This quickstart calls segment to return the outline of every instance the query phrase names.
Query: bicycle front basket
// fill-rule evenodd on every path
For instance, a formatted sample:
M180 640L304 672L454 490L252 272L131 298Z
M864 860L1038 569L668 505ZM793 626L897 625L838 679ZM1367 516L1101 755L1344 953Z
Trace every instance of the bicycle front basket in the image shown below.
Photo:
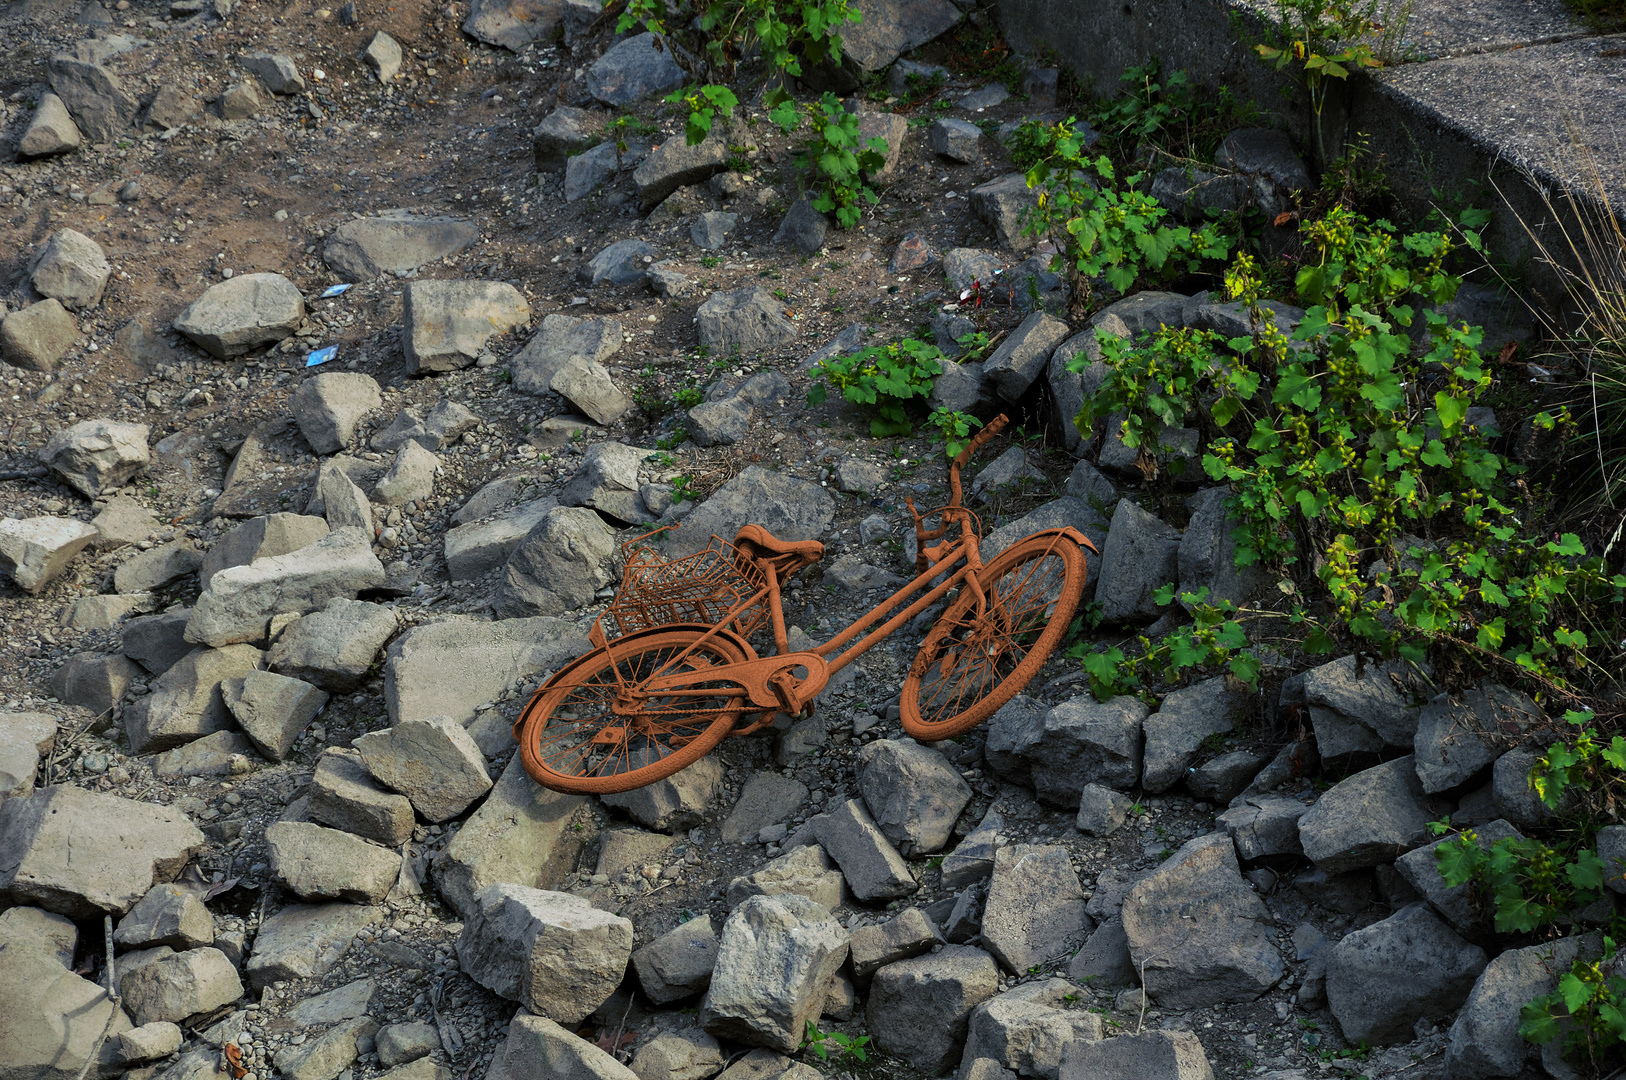
M687 557L670 561L644 546L629 551L620 590L607 611L619 635L677 623L717 624L764 587L764 579L751 563L741 558L734 546L713 535L707 547ZM746 637L766 620L766 608L760 600L734 615L732 630Z

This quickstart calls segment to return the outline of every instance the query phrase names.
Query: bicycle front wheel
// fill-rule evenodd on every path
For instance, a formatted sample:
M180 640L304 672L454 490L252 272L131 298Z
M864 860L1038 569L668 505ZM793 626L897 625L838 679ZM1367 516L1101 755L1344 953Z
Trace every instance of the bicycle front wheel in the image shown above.
M987 603L979 605L975 594L965 587L927 635L904 683L900 703L902 725L906 733L920 741L936 741L963 734L985 720L1025 688L1063 638L1084 591L1086 562L1079 545L1063 537L1044 536L1018 542L976 573Z
M651 693L642 686L650 677L703 672L748 660L738 645L718 635L696 646L703 632L685 629L661 631L611 643L584 658L554 684L541 688L528 705L519 725L519 744L524 770L541 785L557 791L581 794L608 794L632 790L666 778L705 755L728 734L744 711L745 698L728 692L739 685L721 675L664 693Z

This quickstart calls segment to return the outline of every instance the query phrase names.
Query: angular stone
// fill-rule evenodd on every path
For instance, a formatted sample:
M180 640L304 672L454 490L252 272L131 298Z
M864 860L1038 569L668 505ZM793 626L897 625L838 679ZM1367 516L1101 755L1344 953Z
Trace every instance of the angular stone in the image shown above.
M380 1029L375 1039L375 1047L381 1067L390 1068L423 1058L442 1046L437 1028L427 1023L400 1023L386 1026Z
M646 208L655 206L683 187L704 183L713 176L724 171L729 154L727 141L718 130L699 144L689 145L684 139L670 138L647 156L632 175L642 203Z
M140 552L124 561L115 571L114 582L117 591L126 595L153 592L199 569L201 556L187 539L181 539Z
M222 777L246 771L246 767L253 767L248 757L252 752L252 746L244 736L234 731L219 731L158 755L152 762L153 773L159 777L171 780L195 776L213 776Z
M633 953L631 959L641 989L652 1004L663 1005L703 992L709 984L717 957L718 939L707 916L702 915L681 924Z
M807 255L815 254L823 246L830 229L829 219L804 198L793 203L774 235L774 243L787 245Z
M1246 708L1248 695L1227 689L1224 677L1215 677L1167 694L1156 713L1146 717L1143 726L1146 740L1142 778L1144 791L1161 794L1183 778L1208 737L1233 730L1235 718Z
M876 972L867 1003L866 1020L879 1048L932 1075L942 1071L959 1059L968 1019L975 1009L998 991L998 968L990 956L978 948L949 945L937 954L893 962Z
M487 798L436 857L430 868L441 896L466 919L472 915L475 896L493 883L510 882L537 889L552 889L562 885L575 868L582 842L591 838L591 833L576 834L570 827L586 800L582 797L555 792L534 783L525 772L517 754L509 762ZM407 810L407 834L411 831L411 810Z
M1278 856L1295 856L1303 854L1298 825L1308 808L1297 799L1254 796L1246 802L1231 808L1217 818L1217 824L1224 828L1234 843L1239 859L1251 861Z
M215 935L215 925L211 913L193 893L174 885L156 885L118 922L114 935L114 942L125 949L151 948L165 945L177 951L212 945Z
M100 245L83 234L71 229L62 229L54 233L30 264L30 283L43 296L58 301L65 309L75 311L93 308L99 303L112 269Z
M378 1025L372 1018L363 1017L344 1022L299 1045L286 1045L274 1055L273 1061L280 1074L290 1080L333 1080L356 1059L359 1053L358 1041L376 1033Z
M533 675L554 671L591 648L585 633L570 622L551 618L511 619L494 622L457 617L412 627L389 644L385 669L385 702L392 722L443 714L465 724L474 719L477 709ZM443 658L456 654L459 664L449 670Z
M152 692L124 712L124 728L134 753L166 750L231 727L232 721L220 689L223 680L241 677L258 668L262 655L259 650L247 645L232 645L217 649L197 648L165 671L152 685Z
M1226 509L1227 491L1222 488L1211 488L1194 497L1195 507L1180 542L1177 564L1181 592L1193 592L1201 588L1208 588L1207 603L1215 603L1224 599L1241 606L1258 596L1268 582L1263 568L1256 566L1238 566L1236 562L1236 542L1232 534L1242 523Z
M942 885L946 888L960 888L987 877L992 873L995 853L1000 841L999 831L1003 828L1003 819L997 811L990 809L979 824L943 861L940 871Z
M1594 960L1599 954L1599 941L1594 935L1569 937L1524 948L1507 950L1490 961L1478 978L1450 1029L1450 1043L1446 1053L1447 1075L1458 1080L1486 1080L1523 1075L1527 1059L1535 1055L1533 1046L1519 1034L1522 1008L1535 999L1555 991L1559 977L1569 972L1575 959Z
M41 758L50 754L55 747L57 735L57 718L39 713L0 713L0 800L27 795L33 791Z
M1107 622L1140 625L1154 621L1162 611L1151 594L1160 587L1174 583L1177 576L1180 533L1128 499L1122 499L1117 503L1101 556L1101 565L1095 595L1102 608L1102 619Z
M934 152L963 163L973 163L977 160L980 140L982 132L976 125L964 120L943 118L935 121L928 132L929 145Z
M1114 915L1095 930L1069 964L1068 978L1078 983L1100 986L1132 986L1138 984L1139 978L1130 954L1128 940L1120 915Z
M586 320L558 314L550 314L544 317L540 330L509 361L514 390L524 394L539 395L549 391L555 374L574 357L581 357L593 363L603 364L621 348L626 336L620 321L608 318Z
M530 307L518 290L506 283L469 280L416 280L408 283L403 294L404 350L410 372L428 374L466 368L475 362L491 337L530 323Z
M366 415L381 406L382 399L378 383L368 374L330 371L304 380L289 398L289 407L302 432L314 451L321 456L343 450L350 442L358 422Z
M480 232L474 223L464 219L445 217L419 217L401 211L370 218L353 219L342 224L325 239L322 253L325 262L348 281L366 281L389 274L400 275L459 252L478 241ZM380 31L375 40L388 37Z
M831 911L840 905L843 893L843 878L821 846L814 844L797 848L768 862L747 875L734 878L727 887L726 902L731 911L753 896L777 896L792 894L808 898Z
M684 83L685 75L661 40L654 33L644 33L624 39L609 49L588 68L586 78L587 90L595 99L613 107L623 107L649 96L666 93Z
M48 91L41 94L40 100L28 125L17 145L17 154L20 159L51 156L71 151L81 144L82 136L62 100L57 94Z
M71 53L59 53L51 56L47 68L51 89L71 113L85 136L96 142L111 142L129 133L140 104L124 87L118 76L96 61Z
M230 567L251 565L255 560L288 554L308 546L328 535L330 526L321 518L288 513L278 513L249 519L227 531L205 554L199 568L200 585L207 590L215 574Z
M330 747L319 757L309 788L308 815L314 820L376 841L390 847L398 847L411 836L415 824L411 803L403 796L387 792L377 785L354 750Z
M719 401L702 403L688 410L688 430L690 439L698 446L707 447L731 445L742 440L749 433L752 410L751 404L738 397L731 397Z
M841 867L843 876L855 896L864 901L887 900L912 894L920 889L907 864L881 832L860 800L850 799L835 810L814 817L810 823L819 843Z
M265 639L270 618L282 614L303 614L322 608L334 597L353 597L358 591L384 584L384 568L372 551L369 537L357 528L337 529L318 541L290 554L258 559L247 566L232 567L216 574L196 603L186 629L186 639L215 646Z
M1057 1075L1058 1080L1213 1080L1214 1074L1199 1039L1189 1031L1156 1030L1095 1041L1075 1041L1063 1051ZM1289 1073L1271 1074L1277 1080L1293 1080Z
M398 616L391 608L335 596L324 608L301 617L284 630L267 654L267 664L271 669L331 692L351 692L363 683L380 651L399 628Z
M1526 695L1487 681L1458 695L1442 694L1433 698L1421 709L1414 743L1416 767L1424 792L1430 794L1447 791L1465 783L1494 762L1508 743L1520 741L1528 728L1545 723L1547 714Z
M234 277L210 287L173 321L174 329L217 358L226 359L244 354L259 346L284 340L298 328L306 314L303 298L296 286L283 275L272 273L253 273Z
M696 314L701 342L718 355L726 355L736 350L748 354L778 349L795 340L797 333L793 324L786 318L784 305L762 286L747 286L727 292L715 293L702 304Z
M612 243L601 250L588 262L577 268L575 275L578 281L596 287L606 283L616 286L635 285L644 279L648 262L658 251L643 240L628 239Z
M1077 991L1062 979L1049 979L1022 985L984 1002L970 1014L964 1057L964 1062L989 1061L1020 1075L1055 1078L1063 1052L1073 1042L1098 1040L1102 1033L1101 1018L1093 1012L1062 1010L1062 996Z
M752 465L720 487L685 519L684 527L667 536L664 553L670 558L679 558L704 548L713 534L732 540L742 525L758 523L782 541L815 539L829 529L834 517L834 496L817 484Z
M1074 827L1087 835L1102 837L1109 836L1122 827L1134 800L1128 796L1094 783L1085 785L1081 792L1078 813Z
M1352 1043L1365 1040L1379 1046L1408 1041L1419 1018L1438 1019L1451 1015L1466 999L1487 962L1485 951L1463 940L1425 904L1409 906L1386 919L1350 933L1333 946L1327 958L1326 993L1329 1006L1345 1039Z
M1405 756L1345 778L1324 794L1298 822L1304 854L1324 872L1337 873L1369 867L1397 858L1423 841L1432 815L1426 810L1412 757Z
M642 1046L630 1064L631 1071L641 1080L707 1080L723 1069L727 1061L716 1040L699 1028L685 1028L676 1032L662 1033Z
M254 948L244 969L251 989L258 993L274 981L318 978L331 970L347 952L360 930L381 920L382 914L378 908L344 903L330 903L319 905L289 905L264 922L255 937Z
M267 826L265 833L271 873L279 883L304 900L339 899L359 903L377 903L382 901L400 874L401 856L346 832L309 823L280 821Z
M470 804L493 787L482 752L462 725L447 716L401 721L388 730L366 733L352 742L370 773L382 783L406 795L418 812L431 822L443 822L462 813Z
M711 983L700 1009L700 1023L712 1035L789 1052L800 1046L807 1022L818 1017L837 972L848 956L848 934L823 906L802 896L790 895L750 897L730 914L723 929Z
M511 553L494 606L500 618L558 615L590 603L597 591L616 579L611 567L619 551L615 533L589 508L555 507L537 524Z
M553 377L550 388L600 426L610 424L630 412L633 406L632 400L615 385L607 369L578 357L572 357Z
M1142 761L1142 728L1149 709L1135 697L1124 695L1100 704L1086 694L1045 711L1012 709L1015 699L996 714L988 734L988 763L995 772L1013 781L1025 770L1040 800L1069 809L1075 808L1084 785L1094 783L1126 792L1139 781ZM1025 768L1001 767L1013 757Z
M759 770L747 780L732 810L721 826L720 835L724 843L742 843L749 840L765 827L784 821L795 815L809 793L807 787L798 781L775 772Z
M374 72L380 83L387 85L394 79L402 64L403 56L399 43L387 33L378 30L374 35L362 53L362 58Z
M717 759L705 757L665 779L631 791L600 796L605 805L624 810L635 820L648 828L670 833L684 831L700 823L702 813L708 808L721 790L726 770Z
M172 954L120 977L120 989L124 1004L138 1025L161 1021L179 1022L191 1016L210 1012L243 996L243 987L236 970L221 951L205 947Z
M596 908L578 896L498 883L478 892L456 946L460 966L477 982L503 997L520 1001L528 1008L574 1025L597 1009L620 984L632 951L633 931L631 922Z
M98 714L106 712L119 702L131 681L142 673L140 667L122 656L101 654L80 654L69 658L53 676L51 682L52 692L57 699L67 704L82 706Z
M155 1021L148 1024L120 1033L117 1039L120 1057L123 1063L133 1065L159 1060L169 1056L181 1048L183 1037L182 1029L171 1021Z
M982 921L983 944L1010 972L1023 974L1036 965L1060 958L1080 944L1091 927L1081 887L1065 848L1058 845L1036 845L1016 844L998 849Z
M222 118L227 121L247 119L260 116L266 108L266 103L257 85L251 78L230 85L221 96L219 104Z
M592 121L594 115L586 110L569 106L560 106L541 121L532 132L535 167L538 172L556 171L564 167L572 154L588 148L598 140L598 136L587 127Z
M47 1080L76 1080L84 1071L98 1076L118 1073L117 1052L121 1035L133 1027L122 1009L108 997L105 989L71 972L52 952L15 942L0 948L0 1016L6 1019L0 1027L0 1061L7 1077ZM104 1032L110 1045L103 1044Z
M1453 834L1438 843L1417 848L1396 859L1394 868L1405 882L1433 907L1458 932L1471 937L1488 934L1493 927L1482 894L1476 883L1469 882L1453 887L1447 885L1439 869L1437 852L1447 843L1458 841L1461 834ZM1472 836L1479 847L1488 852L1499 841L1505 839L1523 839L1523 835L1506 821L1494 820L1472 831ZM1599 853L1606 863L1606 883L1613 886L1620 876L1609 870L1600 829Z
M971 788L940 752L909 740L882 740L866 744L859 753L859 790L881 833L907 858L940 851L952 835L953 825L972 796Z
M1038 380L1045 374L1047 364L1054 349L1070 336L1071 332L1066 323L1042 311L1036 311L1025 319L984 363L984 375L1007 401L1015 402Z
M599 1047L544 1017L530 1015L521 1009L510 1024L506 1041L498 1048L487 1076L492 1080L639 1080L637 1075Z
M1037 194L1028 187L1026 173L1014 172L972 188L968 195L973 212L995 232L1002 246L1014 251L1023 251L1035 246L1034 237L1023 235L1026 215L1037 206Z
M933 946L943 942L928 916L918 908L906 908L884 923L866 925L852 932L849 944L854 983L861 988L868 986L872 976L883 967L929 952Z
M52 435L37 453L37 459L58 474L64 481L89 498L98 499L103 492L123 485L146 468L150 457L147 442L149 430L146 425L95 419L79 422Z
M438 458L416 441L408 441L398 451L389 469L374 488L373 496L376 501L385 506L398 506L413 502L422 504L432 496L435 476L440 467Z
M18 587L35 596L52 580L63 572L74 557L97 537L96 530L83 522L67 518L38 517L26 519L0 519L0 566L7 570Z
M1268 756L1248 751L1234 751L1219 756L1189 771L1186 777L1186 789L1195 797L1220 804L1227 804L1247 787L1249 783L1269 761Z
M131 619L124 626L123 635L125 655L137 661L150 673L161 675L196 648L184 639L184 630L191 613L189 608Z
M283 54L258 52L242 55L239 62L245 70L259 78L273 94L286 95L303 91L306 85L292 58Z
M699 215L691 225L690 234L691 243L703 250L717 250L725 245L729 234L735 230L739 220L739 215L731 212L715 211L708 211Z

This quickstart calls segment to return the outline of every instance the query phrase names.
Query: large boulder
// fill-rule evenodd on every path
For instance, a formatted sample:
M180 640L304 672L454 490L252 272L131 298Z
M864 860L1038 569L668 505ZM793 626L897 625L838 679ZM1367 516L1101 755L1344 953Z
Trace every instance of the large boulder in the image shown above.
M238 678L223 680L221 684L221 698L255 748L270 761L281 761L287 756L302 733L329 700L328 695L309 683L272 672L253 670Z
M183 950L212 945L216 930L212 914L192 892L173 884L156 885L118 922L114 935L114 943L125 949L151 948L162 946Z
M369 374L350 372L326 372L304 380L289 398L289 408L307 441L318 455L330 454L345 448L353 437L357 424L365 415L381 406L382 398L378 383Z
M717 956L718 939L707 916L699 916L681 924L633 953L631 960L644 995L657 1005L663 1005L703 992L709 984Z
M813 818L810 823L819 843L838 864L849 887L856 897L867 902L892 899L912 894L920 889L908 865L880 831L860 800L850 799L834 809Z
M91 499L99 498L104 492L123 485L146 468L151 456L147 444L149 432L147 425L126 423L103 419L93 419L79 422L52 435L37 453L38 460L59 475L67 483Z
M613 793L599 796L604 805L622 810L647 828L669 833L685 831L700 824L703 815L722 792L727 769L716 758L704 757L668 777L626 792Z
M1043 311L1036 311L1025 319L983 364L984 375L1007 401L1016 402L1045 372L1047 363L1055 347L1069 337L1070 329L1066 323Z
M479 706L497 699L527 678L556 670L591 648L585 632L570 622L553 618L510 619L494 622L455 617L412 627L395 639L386 650L384 697L391 722L444 715L464 724L474 719ZM450 667L444 662L447 655L457 655L458 663Z
M1322 761L1334 768L1364 767L1374 763L1385 748L1408 749L1414 747L1420 711L1412 702L1423 682L1411 665L1398 661L1382 662L1349 656L1339 658L1306 671L1302 677L1304 694Z
M740 528L747 524L759 524L783 541L816 539L830 528L834 518L834 497L820 485L751 465L720 487L685 519L683 527L666 535L665 553L673 559L704 549L713 534L731 542Z
M124 726L132 751L139 753L170 749L214 733L229 730L233 721L221 689L223 681L243 677L258 667L263 654L250 645L231 645L219 649L197 648L170 667L152 684L151 692L125 711Z
M353 597L360 590L384 584L384 568L373 553L370 538L357 527L334 530L319 541L290 554L257 560L247 566L233 567L216 574L195 605L186 630L186 640L217 646L265 639L271 617L284 614L303 614L323 607L336 596Z
M1416 770L1425 793L1433 794L1457 788L1490 767L1511 742L1521 741L1525 730L1546 723L1546 712L1524 694L1488 681L1457 694L1439 694L1421 709L1414 743Z
M118 1072L116 1057L120 1036L133 1026L123 1009L109 998L106 989L72 972L51 943L0 938L0 1073L7 1080L76 1080L87 1071L92 1075L111 1075Z
M410 372L432 374L470 367L479 357L491 337L530 323L530 307L519 291L507 283L466 280L416 280L408 283L403 296L403 346Z
M724 171L729 154L728 143L720 128L699 144L689 145L685 139L669 139L642 161L632 175L644 207L653 207L682 187L703 183L711 177Z
M700 1024L712 1035L788 1052L800 1047L808 1020L818 1019L838 971L848 956L848 934L824 906L799 895L787 894L778 896L753 896L736 908L725 922L710 985L700 1009Z
M174 320L174 329L214 356L224 359L242 355L261 345L283 341L297 330L306 314L303 298L298 288L287 278L275 273L253 273L234 277L210 287Z
M98 536L97 531L88 524L74 519L51 517L37 517L25 519L0 518L0 564L9 574L17 587L32 595L36 595L67 568L68 564Z
M1214 1074L1198 1037L1189 1031L1157 1030L1094 1041L1080 1040L1069 1045L1062 1053L1057 1080L1213 1080ZM1272 1073L1267 1080L1293 1080L1303 1072Z
M1379 922L1346 935L1329 952L1326 970L1326 997L1344 1038L1351 1043L1362 1041L1383 1045L1409 1041L1419 1018L1438 1019L1451 1015L1466 999L1487 962L1485 951L1461 938L1425 904L1414 904Z
M42 94L28 125L17 145L18 159L51 156L75 150L82 142L82 135L62 100L57 94L47 91Z
M964 1063L984 1059L1021 1076L1056 1078L1065 1048L1074 1042L1098 1040L1103 1033L1100 1015L1088 1011L1063 1009L1067 996L1079 997L1075 988L1062 979L1050 978L1022 984L979 1005L971 1014L965 1042Z
M28 795L33 791L41 760L51 754L57 743L57 718L48 714L29 712L24 713L0 712L0 799Z
M308 791L307 815L313 820L378 842L393 848L402 844L412 835L415 821L412 806L406 797L385 790L375 782L354 750L330 746L318 759Z
M930 1074L939 1073L958 1060L965 1038L966 1025L971 1012L998 990L998 967L985 951L967 946L946 946L940 953L890 963L875 973L866 1005L866 1022L879 1048Z
M426 264L459 252L479 240L479 230L473 222L458 218L414 216L401 211L370 218L345 221L329 234L323 245L323 260L346 280L356 282L369 280L388 274L405 274Z
M630 921L594 907L580 896L497 883L478 892L455 947L460 965L471 978L500 996L522 1002L529 1010L574 1025L595 1011L620 985L632 951L633 929Z
M76 49L70 52L58 53L50 57L47 69L51 89L71 113L83 135L96 142L111 142L132 133L132 127L140 102L124 87L120 77L98 61L107 57Z
M71 229L62 229L54 234L30 264L30 282L41 295L56 300L67 310L81 310L95 307L100 300L112 269L100 245L83 234Z
M196 1015L208 1013L241 997L244 990L237 971L223 952L211 947L204 947L160 957L125 974L120 979L120 990L124 1005L139 1026L158 1021L179 1022Z
M954 824L972 796L970 786L940 752L907 739L881 740L864 745L859 754L859 791L879 830L905 858L940 851L951 837Z
M814 901L827 909L833 909L841 904L843 893L843 877L820 845L811 844L796 848L767 862L750 873L733 879L727 887L726 902L730 910L737 907L751 897L760 895L775 896L794 894Z
M1303 853L1325 872L1333 874L1370 867L1393 860L1423 841L1431 818L1411 755L1350 775L1328 791L1298 821Z
M639 494L640 483L638 473L647 451L616 442L599 442L586 451L575 473L559 493L559 501L566 506L585 506L597 509L622 521L640 521L643 509Z
M615 532L590 508L554 507L511 552L494 605L500 618L559 615L590 603L598 590L615 581L614 564L620 551Z
M1596 936L1582 937L1569 937L1519 949L1510 949L1493 958L1479 976L1450 1029L1450 1042L1446 1055L1446 1075L1456 1080L1487 1080L1524 1075L1526 1061L1538 1054L1534 1046L1520 1035L1521 1010L1534 999L1555 991L1559 978L1568 973L1574 960L1596 960L1601 943Z
M546 1017L532 1015L521 1009L509 1025L506 1041L497 1049L487 1076L488 1080L643 1080L640 1076L594 1043L580 1037Z
M1256 1000L1282 978L1287 969L1272 939L1275 927L1271 914L1241 874L1229 836L1219 832L1191 840L1131 890L1121 912L1134 966L1143 973L1145 991L1165 1008L1188 1009Z
M473 520L448 530L444 539L444 550L449 578L454 581L475 579L504 564L521 541L559 503L554 497L548 496L522 503L480 520Z
M442 822L458 815L493 786L482 753L467 729L447 716L401 721L387 730L370 732L352 740L369 772L383 784L407 796L418 813L431 822Z
M0 802L0 891L14 904L30 904L80 920L108 913L123 915L157 884L173 880L204 844L204 838L179 809L95 793L64 784Z
M983 944L1006 969L1019 975L1040 964L1063 957L1082 942L1093 925L1085 911L1086 900L1065 846L1016 844L1000 848L996 854L982 921Z

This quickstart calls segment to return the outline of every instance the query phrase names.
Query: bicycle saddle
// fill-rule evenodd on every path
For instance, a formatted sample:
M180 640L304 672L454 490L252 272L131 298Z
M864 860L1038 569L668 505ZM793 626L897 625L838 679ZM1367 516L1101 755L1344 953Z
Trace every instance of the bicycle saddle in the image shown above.
M783 573L791 573L821 559L824 552L824 545L817 540L797 541L786 541L773 536L764 526L752 524L741 527L734 540L735 546L749 558L766 557L777 561L779 570Z

